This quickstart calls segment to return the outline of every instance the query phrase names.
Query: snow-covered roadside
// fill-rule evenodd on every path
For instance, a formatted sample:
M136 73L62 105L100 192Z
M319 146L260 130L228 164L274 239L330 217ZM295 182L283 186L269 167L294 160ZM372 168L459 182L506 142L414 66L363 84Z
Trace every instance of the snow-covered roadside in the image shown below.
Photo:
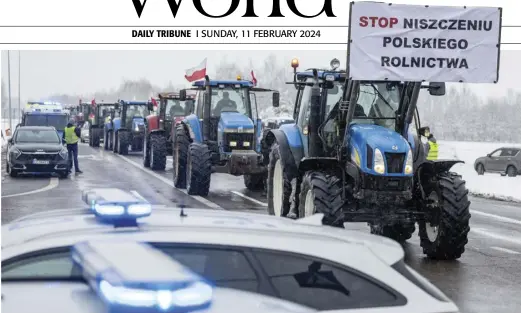
M445 159L458 159L464 161L466 164L458 164L453 167L452 170L462 175L471 194L476 196L506 201L510 201L521 202L521 176L513 177L502 176L498 174L487 173L480 177L474 169L474 163L477 158L484 156L497 148L514 146L521 147L521 144L495 143L462 142L448 141L439 141L439 157Z

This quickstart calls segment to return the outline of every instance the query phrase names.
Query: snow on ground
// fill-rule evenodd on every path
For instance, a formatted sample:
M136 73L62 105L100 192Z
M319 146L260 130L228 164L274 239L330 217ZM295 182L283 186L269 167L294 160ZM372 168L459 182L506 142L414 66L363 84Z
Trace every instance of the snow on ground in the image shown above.
M439 141L439 159L458 159L464 161L466 164L457 164L451 169L462 175L471 194L478 196L503 200L521 202L521 176L514 177L502 176L500 174L486 173L480 177L474 169L474 163L477 158L484 156L498 148L505 147L521 147L521 144L495 143L467 142L447 141Z

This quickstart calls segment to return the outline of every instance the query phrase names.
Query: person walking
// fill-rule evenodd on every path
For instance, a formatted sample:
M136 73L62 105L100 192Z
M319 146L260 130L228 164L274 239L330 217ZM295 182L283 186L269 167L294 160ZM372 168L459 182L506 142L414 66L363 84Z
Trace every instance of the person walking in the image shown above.
M429 140L425 144L425 151L427 155L426 159L429 160L437 160L438 158L438 144L436 139L431 132L429 128L426 128L424 132L424 136Z
M74 163L75 173L79 174L83 172L79 169L78 158L78 142L81 135L81 129L74 124L76 124L74 119L70 119L64 131L63 136L63 142L67 145L69 164L69 172L72 172L73 161Z

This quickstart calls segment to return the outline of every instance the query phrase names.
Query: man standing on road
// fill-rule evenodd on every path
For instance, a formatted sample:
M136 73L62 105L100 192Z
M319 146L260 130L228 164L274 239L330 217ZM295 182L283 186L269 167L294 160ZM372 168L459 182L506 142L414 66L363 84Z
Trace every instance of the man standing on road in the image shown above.
M429 160L437 160L438 158L438 146L437 141L433 135L434 134L430 133L430 129L429 128L425 128L424 135L428 140L424 145L425 145L425 151L427 155L426 159Z
M72 166L74 160L75 173L78 174L83 172L79 169L78 158L78 144L79 138L81 134L81 129L75 125L75 119L70 119L64 131L63 136L63 141L67 146L69 162L69 172L72 172Z

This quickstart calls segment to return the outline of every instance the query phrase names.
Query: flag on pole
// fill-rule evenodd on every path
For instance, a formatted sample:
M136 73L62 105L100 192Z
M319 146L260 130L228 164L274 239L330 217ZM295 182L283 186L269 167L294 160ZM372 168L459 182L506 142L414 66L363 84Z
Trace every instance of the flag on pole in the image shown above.
M94 106L96 105L95 99L92 99L91 101L91 105Z
M257 80L254 74L254 72L252 69L251 72L252 81L255 87L256 85L257 87Z
M153 106L157 107L158 104L156 100L152 97L151 96L151 101L153 105Z
M186 70L185 77L189 82L191 82L205 78L206 72L207 58L205 58L200 64L195 67Z

